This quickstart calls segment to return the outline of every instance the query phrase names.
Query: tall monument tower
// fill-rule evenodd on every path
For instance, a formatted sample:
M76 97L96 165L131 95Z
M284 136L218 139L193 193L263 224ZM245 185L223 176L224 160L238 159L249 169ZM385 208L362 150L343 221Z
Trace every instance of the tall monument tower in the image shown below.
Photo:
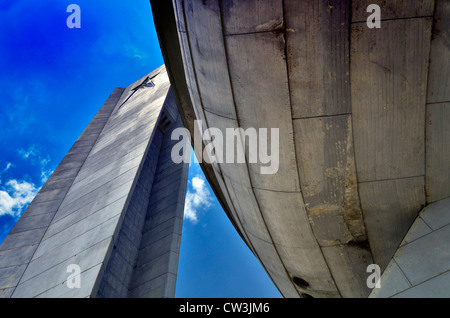
M174 297L188 168L186 163L175 164L170 158L171 146L170 131L182 125L173 96L165 67L162 66L127 88L117 88L111 95L44 185L0 247L0 297Z

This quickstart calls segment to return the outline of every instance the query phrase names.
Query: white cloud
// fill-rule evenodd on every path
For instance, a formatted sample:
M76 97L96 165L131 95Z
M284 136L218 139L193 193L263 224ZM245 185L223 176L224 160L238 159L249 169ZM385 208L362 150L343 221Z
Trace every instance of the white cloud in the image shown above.
M10 168L15 167L11 162L7 162L6 167L2 170L0 172L0 184L2 183L1 178L2 175L7 172Z
M212 197L207 187L204 179L198 176L192 178L190 182L192 186L193 191L187 191L185 200L184 217L190 221L195 225L198 221L199 213L203 207L204 208L211 206L212 202Z
M23 180L11 179L0 188L0 216L5 215L9 215L17 219L21 216L24 210L28 205L32 201L39 191L41 187L36 187L34 183ZM49 156L42 156L40 150L36 145L33 145L26 150L22 148L18 150L19 155L24 159L30 161L32 165L39 166L40 170L40 181L42 186L45 183L53 171L53 170L46 167L50 161ZM6 167L0 171L0 176L10 169L15 166L12 162L7 162Z
M51 175L52 174L54 170L50 169L46 169L42 168L41 173L41 181L43 185Z
M15 167L14 166L11 162L7 162L7 164L4 170L2 171L4 172L8 171L11 167Z
M42 184L44 184L53 172L53 170L46 167L49 163L51 161L49 157L48 156L44 157L41 155L41 151L39 149L36 145L31 145L27 150L23 149L19 149L18 152L24 160L25 159L30 159L33 164L35 165L39 165L41 172L40 177L41 175L41 180Z
M26 181L18 181L14 179L8 181L0 192L0 216L5 215L9 215L18 218L22 213L24 208L31 202L38 192L39 190L34 184Z

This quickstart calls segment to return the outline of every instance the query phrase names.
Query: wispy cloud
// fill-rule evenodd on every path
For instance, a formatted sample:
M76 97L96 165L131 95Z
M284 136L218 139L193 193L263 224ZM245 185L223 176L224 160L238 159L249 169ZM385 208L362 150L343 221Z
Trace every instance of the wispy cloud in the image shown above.
M26 181L18 181L14 179L8 181L0 192L0 216L5 215L9 215L15 218L19 218L22 213L24 208L31 202L38 192L40 188L36 188L34 184Z
M21 157L25 159L30 158L28 157L38 156L40 153L36 146L35 145L31 145L27 150L23 149L19 149L18 152Z
M207 187L204 179L198 176L192 178L189 182L192 186L192 191L187 191L185 200L184 217L190 221L194 224L198 223L199 213L205 208L211 206L212 202L212 197Z
M8 171L11 167L15 167L14 166L11 162L7 162L5 169L2 171L4 172Z
M53 169L48 168L47 166L51 160L48 156L43 156L41 152L37 146L36 145L32 145L27 149L19 149L18 152L20 156L24 159L28 159L32 161L33 163L38 165L40 168L40 175L42 184L46 182L46 181L53 172Z
M5 168L0 170L0 185L2 182L1 178L3 174L4 174L13 167L15 166L10 162L7 162L6 166Z

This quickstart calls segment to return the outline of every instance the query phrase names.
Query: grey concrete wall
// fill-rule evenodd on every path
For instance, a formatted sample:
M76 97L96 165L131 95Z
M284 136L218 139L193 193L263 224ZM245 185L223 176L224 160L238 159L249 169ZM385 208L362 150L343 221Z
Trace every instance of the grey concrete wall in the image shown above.
M135 298L160 297L174 297L180 244L185 197L189 164L185 163L175 164L170 157L172 147L177 141L171 141L171 133L175 128L182 127L181 122L175 107L173 97L170 90L163 107L164 113L171 112L170 116L171 124L167 127L162 120L156 129L151 146L129 204L118 236L115 241L112 253L95 297L131 297Z
M426 121L426 149L425 160L426 164L425 168L426 172L425 191L428 203L450 197L450 119L450 72L442 70L450 70L450 2L443 0L437 0L436 5L433 29L433 36L431 44L427 98Z
M129 289L128 297L174 297L180 247L184 206L189 166L187 163L176 164L170 159L172 147L177 141L172 141L170 136L173 129L183 126L178 115L176 121L164 135L156 172L143 229L138 255Z
M395 1L389 5L383 5L383 1L354 1L351 29L351 58L350 77L352 92L351 97L354 143L360 198L374 261L384 269L422 207L426 202L424 189L425 171L425 119L429 58L434 10L434 1L423 1L421 7L415 7L404 1ZM381 29L371 29L367 27L364 9L371 3L378 3L381 9Z
M162 141L162 133L156 129L152 143L139 176L138 181L133 193L126 211L125 216L116 241L114 244L113 251L108 261L106 269L101 281L96 297L126 297L128 293L128 288L134 268L142 235L142 231L153 183L157 163Z

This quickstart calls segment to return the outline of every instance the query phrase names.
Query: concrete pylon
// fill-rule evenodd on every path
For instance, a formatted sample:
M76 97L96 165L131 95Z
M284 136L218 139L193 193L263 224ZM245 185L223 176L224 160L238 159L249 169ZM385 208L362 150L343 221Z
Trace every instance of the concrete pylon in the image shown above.
M103 106L70 150L24 213L0 247L0 297L174 297L188 168L186 163L175 164L170 158L171 146L170 132L181 124L165 68L162 66L129 87L115 89Z

